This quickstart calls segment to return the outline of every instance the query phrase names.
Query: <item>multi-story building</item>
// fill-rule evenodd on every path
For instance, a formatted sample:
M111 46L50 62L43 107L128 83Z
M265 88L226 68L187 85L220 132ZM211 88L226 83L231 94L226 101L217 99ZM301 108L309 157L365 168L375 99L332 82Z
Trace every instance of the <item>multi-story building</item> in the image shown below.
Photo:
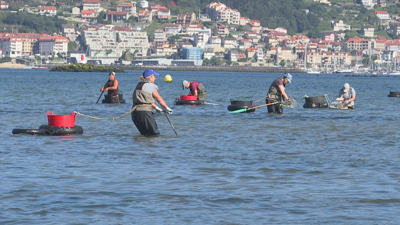
M59 54L66 54L68 50L68 46L69 40L66 38L60 35L32 34L34 33L0 33L0 48L3 49L3 54L7 57L28 56L32 55L39 54L43 56L53 56Z
M132 2L134 3L128 2L124 2L117 5L117 11L123 11L127 12L126 16L128 20L130 16L136 16L136 3Z
M384 24L387 24L390 20L390 14L386 11L375 11L375 16L379 18L380 22L379 20L380 24L386 25Z
M367 39L360 38L358 37L353 37L355 38L351 38L346 41L347 47L350 51L353 50L357 50L361 51L364 50L368 49L367 50L371 49L371 40Z
M117 27L113 25L103 25L98 27L96 26L87 26L83 32L83 37L88 48L88 57L121 57L123 52L128 50L132 52L136 50L142 54L146 54L149 47L148 37L146 32L133 31L129 28L125 27Z
M227 26L222 26L219 25L215 26L215 27L213 31L213 35L218 36L220 36L225 37L229 35L229 30Z
M95 15L97 16L100 11L101 7L100 9L100 1L102 0L83 0L82 6L82 10L91 10L95 11Z
M175 35L179 33L182 29L182 28L181 24L166 24L164 30L165 28L165 31L167 35L167 37Z
M159 28L154 31L154 40L155 44L164 44L166 41L166 34L162 28Z
M239 25L241 20L240 13L238 10L229 8L225 5L221 3L213 2L206 6L206 13L210 16L211 20L213 20L219 22L226 22L229 24Z
M194 47L190 48L182 48L182 55L183 59L192 60L202 60L203 54L203 49L201 48L197 48Z
M367 25L363 26L361 28L361 34L366 37L374 37L374 27Z
M400 23L392 23L394 24L390 24L390 26L389 31L396 35L399 35L400 33Z
M87 21L90 21L95 19L96 17L96 12L93 10L82 10L81 13L81 18Z
M142 23L147 21L150 22L152 21L152 12L150 11L143 10L139 10L138 15L138 22L141 22Z
M333 69L346 66L350 66L351 64L352 57L350 53L348 52L307 52L307 63L310 63L314 68L318 67L323 68L331 68Z

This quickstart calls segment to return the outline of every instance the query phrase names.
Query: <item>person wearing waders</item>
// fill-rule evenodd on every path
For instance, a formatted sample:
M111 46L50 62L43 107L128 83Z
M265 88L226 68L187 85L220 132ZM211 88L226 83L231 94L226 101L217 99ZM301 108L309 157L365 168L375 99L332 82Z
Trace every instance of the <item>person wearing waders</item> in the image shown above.
M184 80L182 83L183 90L186 89L190 88L190 94L194 96L197 96L199 101L201 101L203 105L207 98L207 92L203 84L199 82L195 81L190 81Z
M110 98L110 103L119 103L119 83L117 79L115 79L115 72L111 72L109 75L109 80L106 84L106 85L101 88L100 91L108 91L108 98Z
M269 89L266 101L267 104L273 103L277 103L267 106L268 110L268 113L277 113L282 114L283 112L282 102L282 98L288 101L290 99L289 98L285 91L286 84L291 83L292 77L293 76L288 73L287 73L281 78L277 78L279 79L274 80Z
M158 86L154 84L156 78L159 74L155 72L151 69L146 69L140 79L142 80L137 85L133 94L133 110L131 116L133 122L141 134L146 136L159 135L160 133L157 126L155 119L153 115L153 109L162 114L163 110L155 104L155 99L160 104L167 114L172 114L173 110L169 108L163 99L158 92Z

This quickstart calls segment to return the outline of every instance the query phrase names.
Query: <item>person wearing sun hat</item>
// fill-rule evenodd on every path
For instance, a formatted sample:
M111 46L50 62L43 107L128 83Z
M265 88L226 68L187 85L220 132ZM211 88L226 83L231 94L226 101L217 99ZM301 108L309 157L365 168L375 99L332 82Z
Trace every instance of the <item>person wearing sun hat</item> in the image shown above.
M163 99L158 92L158 86L154 84L156 78L159 74L155 72L151 69L146 69L140 78L141 80L137 85L133 94L133 110L131 116L133 122L141 134L146 136L159 135L160 133L157 126L155 119L153 115L153 109L160 113L164 111L169 114L172 114L173 110L169 108ZM161 106L165 110L163 110L155 104L156 99Z
M347 83L345 83L341 89L339 93L339 99L343 101L342 104L344 106L350 108L354 108L354 102L356 97L356 93L354 89L355 88L349 87L351 86Z
M282 98L286 100L288 102L289 98L285 91L286 84L291 83L292 79L292 75L288 73L285 73L283 77L274 80L270 87L267 95L266 104L275 103L277 103L267 106L268 110L268 113L283 113L282 100Z
M207 92L203 84L199 82L195 81L189 81L185 80L182 82L182 86L183 90L186 89L190 89L190 94L198 97L198 100L202 101L203 105L207 98Z

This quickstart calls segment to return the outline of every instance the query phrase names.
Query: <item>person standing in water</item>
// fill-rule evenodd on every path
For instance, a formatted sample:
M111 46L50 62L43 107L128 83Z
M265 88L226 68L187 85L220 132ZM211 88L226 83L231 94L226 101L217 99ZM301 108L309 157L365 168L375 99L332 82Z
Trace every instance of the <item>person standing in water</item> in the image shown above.
M288 73L287 73L281 78L277 78L279 79L274 80L269 89L266 101L266 104L275 103L277 103L267 106L268 110L268 113L277 113L282 114L283 112L282 102L282 98L286 100L288 102L289 98L285 91L286 84L291 83L292 77L293 76Z
M155 99L159 103L166 113L172 114L173 110L169 108L163 99L158 92L158 86L154 84L156 78L159 74L155 72L151 69L146 69L140 78L141 80L137 85L133 94L133 110L131 116L133 122L141 134L146 136L159 135L160 133L157 126L155 119L153 115L153 109L160 113L164 111L155 104Z
M119 103L119 83L117 79L115 79L116 74L114 73L116 72L110 72L109 76L109 80L106 85L105 85L99 90L102 91L108 91L108 93L107 95L110 100L110 103Z

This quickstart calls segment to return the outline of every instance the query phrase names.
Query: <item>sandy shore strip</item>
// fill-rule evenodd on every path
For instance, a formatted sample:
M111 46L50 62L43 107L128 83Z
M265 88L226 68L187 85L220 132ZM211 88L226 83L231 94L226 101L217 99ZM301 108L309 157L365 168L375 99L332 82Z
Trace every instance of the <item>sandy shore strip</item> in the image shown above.
M0 68L6 68L15 69L19 69L27 67L26 65L13 63L7 62L3 63L0 63Z

